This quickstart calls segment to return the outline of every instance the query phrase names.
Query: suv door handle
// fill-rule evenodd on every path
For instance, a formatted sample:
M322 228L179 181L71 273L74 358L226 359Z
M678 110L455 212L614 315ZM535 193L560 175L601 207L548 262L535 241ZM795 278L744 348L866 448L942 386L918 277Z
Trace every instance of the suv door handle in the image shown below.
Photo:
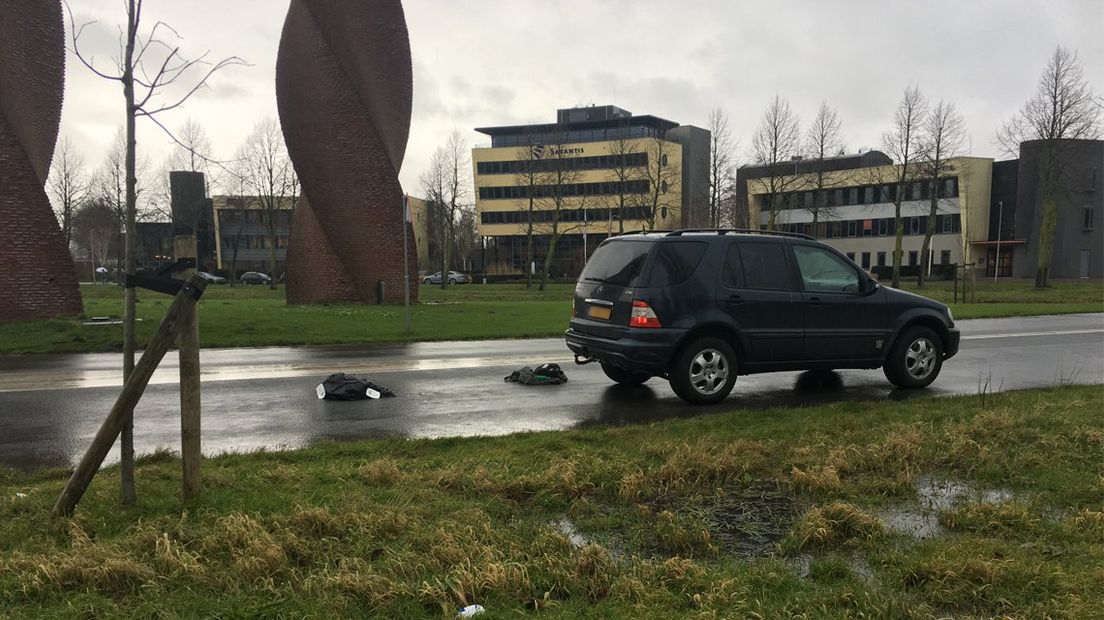
M726 298L726 303L732 305L736 305L744 303L744 299L740 295L736 294L731 294Z
M808 299L810 307L811 306L819 306L821 301L822 300L818 297L813 296L815 297L811 297Z

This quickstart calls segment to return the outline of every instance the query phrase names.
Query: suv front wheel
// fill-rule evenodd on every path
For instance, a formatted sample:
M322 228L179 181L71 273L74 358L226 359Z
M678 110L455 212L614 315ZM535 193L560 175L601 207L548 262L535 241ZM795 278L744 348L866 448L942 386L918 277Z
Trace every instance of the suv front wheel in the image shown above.
M932 383L940 373L943 359L943 348L942 341L934 331L926 327L917 326L904 330L897 339L883 367L883 371L887 379L896 386L903 388L923 388Z
M696 340L684 347L677 356L670 370L669 377L672 388L679 397L692 404L699 405L715 404L725 399L732 390L736 377L736 356L731 346L724 340L712 337L707 337Z

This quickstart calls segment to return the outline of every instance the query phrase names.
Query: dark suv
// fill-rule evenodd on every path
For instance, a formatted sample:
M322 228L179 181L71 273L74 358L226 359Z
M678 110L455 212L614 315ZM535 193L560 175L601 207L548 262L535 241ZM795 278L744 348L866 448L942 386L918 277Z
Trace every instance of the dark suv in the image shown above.
M666 233L631 234L608 239L595 250L576 285L573 318L564 336L578 363L599 362L607 376L621 384L640 384L655 376L667 378L676 394L695 405L722 401L730 393L737 375L779 371L882 367L887 378L898 387L917 388L929 385L939 374L943 361L958 353L960 336L948 306L920 296L881 286L837 250L804 235L731 230L684 230Z

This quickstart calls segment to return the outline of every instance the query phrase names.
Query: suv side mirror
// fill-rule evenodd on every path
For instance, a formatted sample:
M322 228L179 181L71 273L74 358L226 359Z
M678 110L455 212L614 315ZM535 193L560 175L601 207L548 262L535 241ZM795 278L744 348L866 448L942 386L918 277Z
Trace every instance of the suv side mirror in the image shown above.
M869 294L875 292L880 286L879 281L873 278L869 277L864 282L863 292Z

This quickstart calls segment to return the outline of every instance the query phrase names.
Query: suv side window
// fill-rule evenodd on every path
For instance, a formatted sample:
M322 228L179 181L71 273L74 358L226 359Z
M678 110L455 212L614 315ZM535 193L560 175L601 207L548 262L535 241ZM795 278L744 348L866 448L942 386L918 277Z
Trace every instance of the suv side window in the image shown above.
M666 287L684 282L694 273L702 259L707 248L707 244L702 242L684 241L664 241L658 243L656 256L651 275L649 287Z
M735 289L744 288L744 284L743 269L739 249L734 242L728 246L722 269L722 283L725 287Z
M805 290L812 292L855 292L859 290L859 279L858 274L854 266L833 253L822 248L812 246L796 244L792 246L801 275Z
M739 249L744 279L744 288L753 289L776 290L792 290L793 288L785 256L784 247L781 243L763 242L740 242Z

